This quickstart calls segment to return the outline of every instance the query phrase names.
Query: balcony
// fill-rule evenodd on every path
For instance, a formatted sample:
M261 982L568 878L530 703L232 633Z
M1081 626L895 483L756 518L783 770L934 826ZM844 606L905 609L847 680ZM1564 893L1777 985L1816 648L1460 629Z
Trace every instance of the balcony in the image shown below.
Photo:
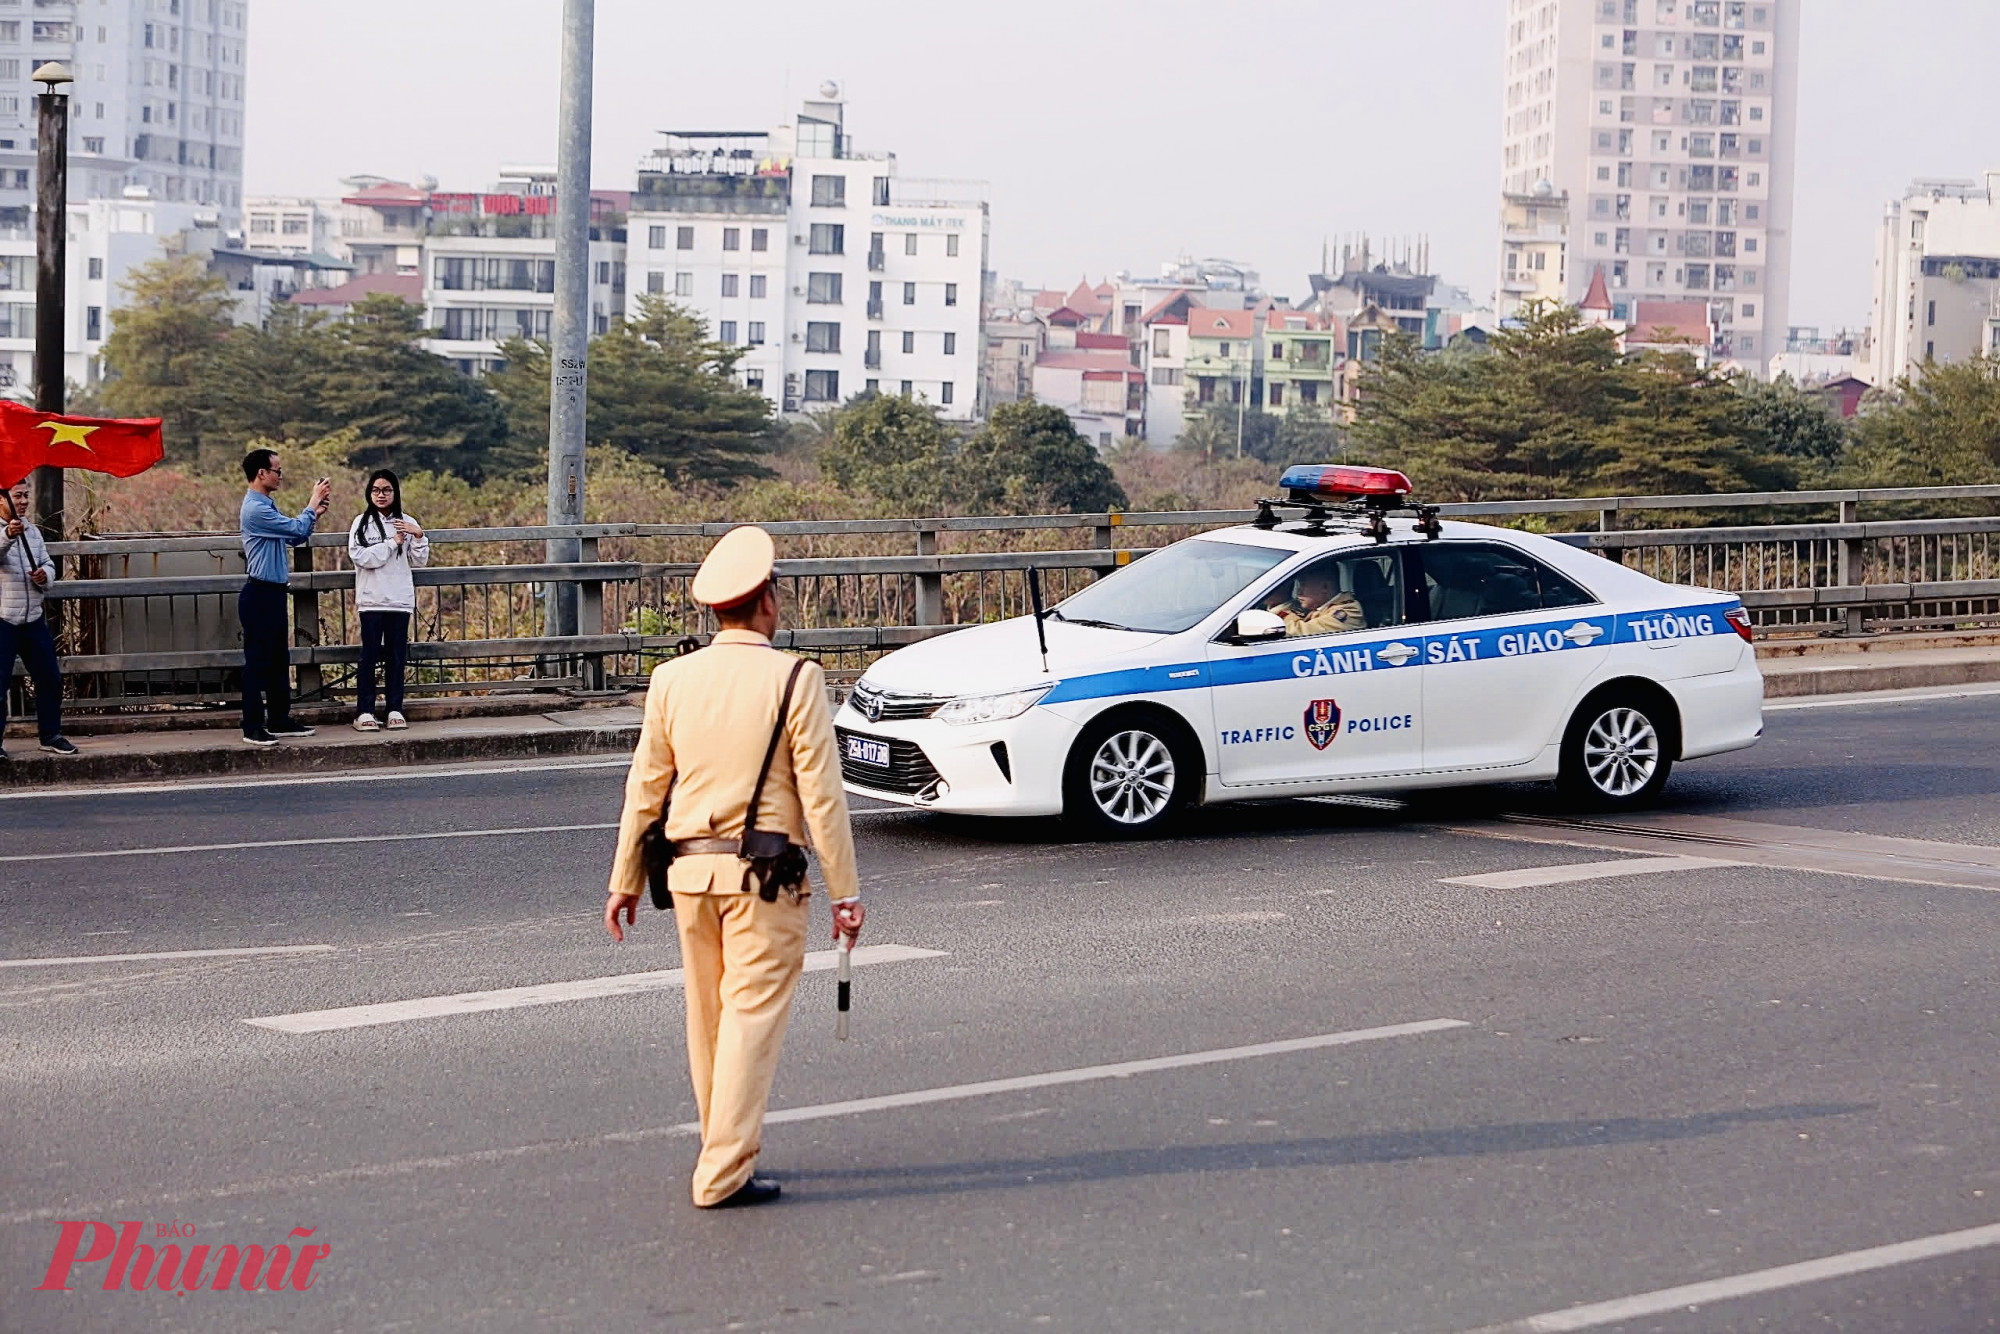
M872 272L883 272L886 266L886 256L884 251L880 249L872 249L867 254L867 269Z
M882 354L879 347L869 347L864 354L864 365L867 370L880 370L882 365Z
M866 317L871 320L880 320L884 318L884 304L881 298L869 299L866 305Z

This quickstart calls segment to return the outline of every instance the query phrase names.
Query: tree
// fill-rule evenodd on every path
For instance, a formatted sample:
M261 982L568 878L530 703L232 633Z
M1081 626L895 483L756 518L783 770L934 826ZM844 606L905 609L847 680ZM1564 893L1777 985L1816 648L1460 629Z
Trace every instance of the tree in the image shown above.
M115 312L103 352L107 379L98 397L104 411L116 416L161 416L167 456L178 461L199 461L207 415L202 370L215 348L230 333L235 302L223 278L209 272L196 256L165 256L134 269L123 286L130 300Z
M491 453L506 440L507 416L490 391L420 345L426 333L420 307L387 293L364 296L345 318L329 327L321 361L308 377L316 418L308 433L322 436L353 427L359 441L349 461L357 467L391 466L400 471L450 471L476 483L485 474Z
M844 490L859 490L903 508L908 513L942 513L950 502L964 499L952 485L950 437L934 408L903 397L879 394L856 399L840 411L834 422L832 440L819 451L819 466L826 477Z
M1738 383L1745 423L1768 452L1791 460L1804 471L1819 473L1836 465L1851 442L1847 424L1821 393L1799 388L1788 375L1781 374L1767 384L1744 376Z
M1088 513L1126 507L1128 497L1094 446L1080 435L1063 409L1029 400L995 406L988 422L967 444L964 451L965 473L978 480L964 500L975 506L1014 512L1064 511Z
M1727 379L1697 366L1692 355L1648 353L1620 365L1620 381L1628 389L1597 465L1585 480L1585 493L1673 495L1787 488L1797 483L1796 464L1766 450L1763 436L1747 424L1744 399Z
M2000 478L2000 356L1983 356L1952 363L1925 362L1918 370L1896 381L1890 394L1869 396L1855 422L1855 440L1843 470L1853 484L1902 486L1984 484Z
M321 406L319 377L333 352L329 323L322 314L282 304L275 308L264 327L238 326L216 344L199 364L196 381L208 416L208 435L224 453L240 454L255 439L284 442L318 439L328 415Z
M709 340L706 324L696 315L656 294L642 294L633 313L591 343L586 399L586 436L591 443L613 445L648 462L681 482L730 482L773 475L760 460L776 446L778 436L768 399L735 381L735 368L747 349ZM487 378L506 409L510 440L504 458L509 469L526 470L545 465L548 447L549 345L517 339L502 345L507 367Z

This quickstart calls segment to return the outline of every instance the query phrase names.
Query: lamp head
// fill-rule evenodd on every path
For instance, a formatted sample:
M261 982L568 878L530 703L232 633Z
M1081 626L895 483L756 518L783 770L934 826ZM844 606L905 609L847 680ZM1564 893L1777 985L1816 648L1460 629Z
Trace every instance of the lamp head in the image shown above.
M59 61L50 61L37 66L33 71L31 77L34 81L44 84L47 91L53 93L74 82L74 76L69 67Z

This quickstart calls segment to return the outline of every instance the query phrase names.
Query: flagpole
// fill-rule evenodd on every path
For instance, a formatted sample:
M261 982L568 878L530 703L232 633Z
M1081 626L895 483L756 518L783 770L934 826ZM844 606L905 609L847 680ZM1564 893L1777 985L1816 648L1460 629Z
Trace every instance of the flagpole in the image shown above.
M34 365L35 405L39 411L60 415L65 407L66 232L69 111L68 85L74 80L70 70L57 61L35 67L31 77L44 88L37 96L38 128L36 332ZM49 541L62 541L65 503L63 469L45 466L34 470L34 519Z

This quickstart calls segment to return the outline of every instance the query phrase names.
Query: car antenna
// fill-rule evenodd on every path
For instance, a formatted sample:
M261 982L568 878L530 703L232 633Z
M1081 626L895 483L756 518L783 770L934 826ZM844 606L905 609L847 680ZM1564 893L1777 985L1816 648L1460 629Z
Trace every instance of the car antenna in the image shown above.
M1048 653L1044 625L1045 615L1039 568L1031 565L1027 571L1027 579L1044 673L1048 673Z

